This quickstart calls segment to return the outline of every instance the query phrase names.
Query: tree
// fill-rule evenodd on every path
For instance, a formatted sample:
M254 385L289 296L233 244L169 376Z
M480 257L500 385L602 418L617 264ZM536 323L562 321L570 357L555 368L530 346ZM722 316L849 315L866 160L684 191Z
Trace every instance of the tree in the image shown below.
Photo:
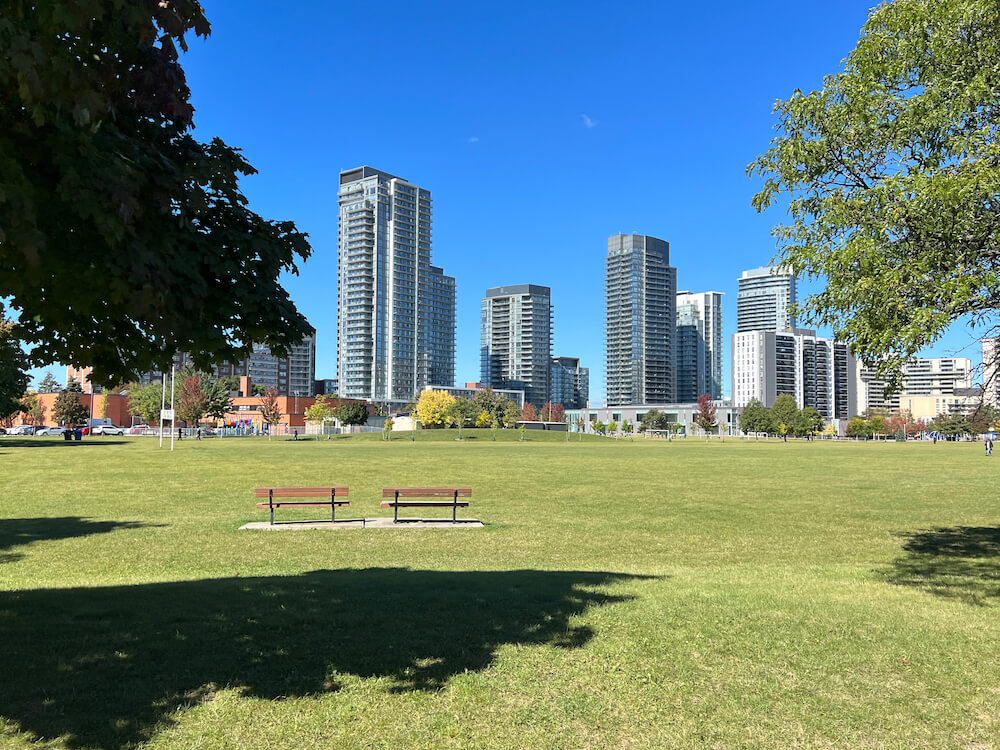
M798 413L794 428L794 433L799 436L804 436L808 437L822 432L825 422L821 414L813 407L809 406L804 408Z
M264 393L260 398L260 412L262 420L268 427L268 438L270 441L270 436L271 429L274 425L279 424L283 415L278 403L277 396L277 390L273 386L267 388Z
M24 353L15 332L15 325L5 317L3 307L0 305L0 415L6 416L20 410L20 402L30 382L27 370L28 359ZM3 242L2 237L2 222L0 222L0 257L2 257ZM0 208L3 200L2 184L0 184ZM4 105L0 103L0 111Z
M507 428L513 428L517 423L519 416L519 410L515 402L508 400L504 408L502 419L503 426Z
M181 346L201 370L220 360L236 361L250 352L253 342L267 344L279 357L313 331L278 282L281 272L297 272L296 263L310 255L308 240L291 222L270 222L250 211L237 182L256 171L240 154L217 137L205 145L192 138L193 112L178 50L187 50L186 34L207 37L211 29L198 1L139 2L51 0L42 3L14 0L5 7L0 33L0 89L3 93L0 113L0 241L5 272L0 279L0 294L18 312L18 338L34 345L30 356L37 365L55 361L92 366L94 383L126 382L145 370L166 368Z
M780 134L747 170L765 181L752 202L761 212L786 195L791 223L774 229L783 260L796 274L826 279L826 289L808 299L803 309L811 322L832 327L838 339L850 341L857 356L877 369L893 389L901 383L901 365L940 337L953 321L990 322L1000 306L1000 286L997 282L1000 213L996 209L1000 185L1000 109L996 104L1000 81L1000 4L973 0L897 0L882 4L869 15L856 48L845 58L843 71L825 78L823 88L805 95L798 91L775 106Z
M42 394L57 393L61 391L62 389L57 379L51 374L53 373L47 371L43 377L39 382L37 392Z
M618 425L615 420L611 420L607 427L609 434L616 435L618 431Z
M870 435L888 435L889 431L886 424L886 419L883 415L875 414L868 419L868 431Z
M547 422L562 422L564 418L565 412L564 408L561 403L546 402L543 406L539 413L539 420Z
M701 394L697 400L697 410L694 416L694 422L704 431L709 434L717 427L717 409L712 400L710 394Z
M855 416L850 418L846 432L848 436L860 437L867 434L867 425L865 420L859 416Z
M28 391L21 399L18 411L24 414L24 421L33 425L44 425L46 409L44 405L35 393Z
M394 421L391 416L387 416L384 421L383 426L383 439L387 441L391 440L391 433L394 425Z
M493 423L493 419L488 411L483 410L478 413L475 422L476 427L481 428L489 427Z
M623 420L621 427L622 432L627 436L631 435L633 431L633 427L632 423L628 420Z
M367 404L357 401L342 402L337 409L337 419L343 425L360 425L366 423L369 416L369 413Z
M520 417L521 421L537 421L538 417L535 408L531 403L525 402L524 406L522 407Z
M798 418L798 408L793 396L786 394L780 394L776 398L770 410L772 420L777 427L784 440L787 440L787 435L796 423Z
M162 393L162 382L153 382L144 386L138 383L129 383L125 390L128 400L128 410L130 414L140 417L145 424L159 423Z
M990 431L993 425L1000 416L1000 412L994 407L988 404L980 404L966 415L966 420L969 426L971 434L982 434Z
M57 396L53 406L53 417L59 425L72 426L86 422L89 416L89 410L81 403L77 394L69 391L65 391Z
M306 422L322 424L325 420L336 417L336 411L340 400L336 397L328 395L320 395L316 397L315 402L306 409L304 413L304 417Z
M234 375L232 376L225 376L218 378L214 381L220 388L229 394L238 391L239 387L239 377Z
M651 409L639 417L640 423L640 431L653 430L668 430L669 420L667 414L656 409Z
M963 434L967 434L971 431L967 419L964 415L958 414L951 415L942 413L933 419L928 426L931 430L936 431L943 436L952 439Z
M445 411L446 423L457 427L459 431L459 439L462 439L461 429L471 421L474 416L475 410L475 405L463 398L454 398L448 405Z
M223 378L213 381L205 375L202 381L202 386L205 397L205 403L204 414L217 420L224 419L225 415L233 410L233 403L231 393L233 389L227 379Z
M433 390L429 389L421 392L417 405L417 415L422 425L426 427L443 427L446 423L446 415L448 407L456 399L445 391Z
M201 378L192 373L183 378L175 414L178 419L189 424L197 424L203 416L207 407L207 399Z
M71 376L67 380L65 392L76 393L83 393L83 389L81 384L76 378Z
M740 414L739 421L741 431L746 434L755 433L763 433L767 434L775 431L770 412L759 399L754 398L747 405Z
M476 406L477 412L482 411L486 411L490 414L491 418L502 422L505 410L509 401L501 395L497 394L490 388L486 387L476 392L472 399L472 403Z

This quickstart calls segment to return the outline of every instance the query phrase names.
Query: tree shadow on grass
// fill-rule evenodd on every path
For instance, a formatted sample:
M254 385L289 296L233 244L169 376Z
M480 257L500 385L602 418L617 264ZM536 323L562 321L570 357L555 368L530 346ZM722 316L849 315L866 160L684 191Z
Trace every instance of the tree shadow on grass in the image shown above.
M40 437L32 438L4 437L0 442L0 448L30 448L61 447L69 450L71 445L77 448L92 446L103 446L124 445L130 442L126 440L116 440L108 439L98 436L87 437L80 441L66 441L61 438Z
M117 529L127 529L140 528L148 525L140 522L96 521L80 517L40 517L36 518L0 518L0 563L13 562L23 558L23 554L6 552L14 547L29 546L41 541L49 541L108 533Z
M906 554L895 560L883 574L887 582L896 585L912 586L939 596L957 599L978 606L989 606L1000 597L1000 527L941 527L933 529L898 534L904 541L902 548Z
M113 587L0 592L0 637L5 645L4 677L0 682L0 712L39 742L62 737L69 747L117 750L146 740L170 722L170 714L208 699L219 688L238 688L244 695L275 700L338 691L338 675L385 679L388 691L437 690L455 675L488 668L504 644L548 645L560 648L580 648L595 635L591 627L570 621L594 607L629 601L634 596L610 593L606 587L638 576L601 572L517 570L457 572L375 568L315 571L289 577L229 578Z

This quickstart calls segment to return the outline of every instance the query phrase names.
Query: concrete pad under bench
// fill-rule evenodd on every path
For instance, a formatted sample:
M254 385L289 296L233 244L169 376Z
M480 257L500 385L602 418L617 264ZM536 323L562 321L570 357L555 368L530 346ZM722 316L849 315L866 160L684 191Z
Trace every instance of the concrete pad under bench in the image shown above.
M399 523L394 523L392 518L379 518L366 518L364 526L360 519L356 521L348 520L334 522L324 521L300 522L279 522L272 525L268 521L251 522L241 526L239 530L276 530L343 529L429 529L484 528L484 524L476 519L460 520L456 521L440 519L401 519Z

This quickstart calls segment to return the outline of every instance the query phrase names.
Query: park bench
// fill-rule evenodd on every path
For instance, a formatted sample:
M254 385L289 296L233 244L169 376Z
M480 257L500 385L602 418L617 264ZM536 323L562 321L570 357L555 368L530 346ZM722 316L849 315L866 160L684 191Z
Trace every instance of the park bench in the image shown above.
M394 523L400 523L398 512L399 508L451 508L453 513L452 521L457 522L457 510L460 506L464 508L469 506L469 501L458 499L471 497L472 489L467 487L383 487L382 497L392 499L383 499L380 507L392 507L394 511ZM406 521L423 519L402 519Z
M336 508L350 506L347 498L349 491L348 487L332 486L325 487L255 487L255 498L267 498L267 502L257 502L257 508L268 508L270 512L270 523L274 525L274 513L277 508L331 507L331 522L336 522ZM314 500L306 500L302 498L317 498ZM361 520L364 526L364 519L349 519L353 520Z

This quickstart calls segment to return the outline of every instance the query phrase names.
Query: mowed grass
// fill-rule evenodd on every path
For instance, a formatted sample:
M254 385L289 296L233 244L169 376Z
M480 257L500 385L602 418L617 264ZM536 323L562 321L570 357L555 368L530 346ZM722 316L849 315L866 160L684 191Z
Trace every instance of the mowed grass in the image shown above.
M420 432L417 442L366 435L325 441L245 439L182 441L171 454L152 439L0 440L4 495L0 517L0 747L7 748L676 748L1000 748L1000 492L1000 457L985 458L980 444L859 444L818 442L565 440L565 435L503 433L495 444L487 431L470 431L460 444L452 432ZM350 516L389 515L379 504L382 485L469 485L474 489L468 516L483 519L485 529L240 531L242 523L267 517L253 507L255 485L347 484L351 490Z

